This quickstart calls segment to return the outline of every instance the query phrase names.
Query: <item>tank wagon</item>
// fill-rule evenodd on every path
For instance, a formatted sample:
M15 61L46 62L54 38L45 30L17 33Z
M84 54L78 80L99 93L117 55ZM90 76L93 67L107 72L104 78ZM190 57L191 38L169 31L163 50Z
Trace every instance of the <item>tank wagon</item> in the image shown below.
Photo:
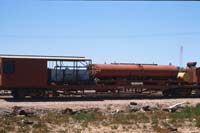
M175 66L171 65L143 64L127 64L123 63L105 64L93 64L91 59L88 59L84 57L72 56L47 56L25 55L0 55L0 90L8 90L12 92L11 95L16 98L35 97L47 97L70 96L95 96L99 95L132 96L136 94L147 95L158 92L162 92L164 96L189 96L195 91L199 91L200 87L200 68L197 68L195 62L188 63L186 68L181 69Z
M132 80L143 79L149 80L147 79L152 79L156 80L161 79L175 79L178 73L178 71L177 67L173 66L166 65L148 64L93 64L91 70L93 70L92 73L93 76L98 78L101 79L127 79Z

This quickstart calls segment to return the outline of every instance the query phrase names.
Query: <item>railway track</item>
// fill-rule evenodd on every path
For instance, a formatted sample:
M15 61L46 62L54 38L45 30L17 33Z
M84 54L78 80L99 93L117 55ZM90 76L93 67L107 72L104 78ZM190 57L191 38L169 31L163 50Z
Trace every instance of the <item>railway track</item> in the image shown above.
M46 97L38 98L32 98L28 97L24 98L20 98L16 99L9 95L0 95L0 100L4 100L10 102L67 102L87 101L102 101L111 100L115 101L120 100L165 100L182 99L200 99L200 95L195 94L190 96L180 97L166 97L162 96L162 94L157 93L157 94L146 96L148 95L130 95L122 96L104 95L97 95L79 96L66 96L56 97L52 97L44 98Z

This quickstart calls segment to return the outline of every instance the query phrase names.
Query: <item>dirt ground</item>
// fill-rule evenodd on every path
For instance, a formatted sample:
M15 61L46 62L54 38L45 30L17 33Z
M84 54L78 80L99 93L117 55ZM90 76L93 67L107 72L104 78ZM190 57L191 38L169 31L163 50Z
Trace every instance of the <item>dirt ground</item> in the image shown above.
M125 108L126 107L131 103L129 102L135 102L142 105L155 106L167 107L174 104L178 103L182 103L182 102L186 103L190 105L195 105L198 103L200 103L200 98L183 98L173 99L175 98L167 99L161 99L157 98L149 99L148 98L142 99L93 99L95 98L87 99L82 98L80 99L69 99L71 98L65 99L54 99L44 100L46 99L40 100L28 100L30 99L24 100L14 100L11 98L5 98L0 97L0 108L10 108L15 106L28 107L38 108L51 109L61 109L70 108L74 109L87 108L99 108L103 110L106 110L108 106L112 108L112 110L121 109Z

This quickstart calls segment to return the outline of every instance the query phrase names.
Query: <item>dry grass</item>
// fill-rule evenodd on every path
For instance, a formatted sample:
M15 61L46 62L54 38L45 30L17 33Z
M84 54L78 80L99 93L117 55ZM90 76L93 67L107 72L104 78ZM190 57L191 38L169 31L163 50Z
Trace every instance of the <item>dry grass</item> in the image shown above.
M185 107L183 110L183 111L170 114L169 117L171 119L171 123L173 123L177 125L180 123L183 123L183 120L188 121L193 121L193 120L195 121L195 125L200 128L200 104L195 105L197 106L191 107Z
M184 121L195 122L195 127L200 127L200 103L194 107L187 107L180 112L174 113L169 113L158 110L147 112L123 112L114 114L106 114L98 112L86 112L88 113L83 112L72 114L64 114L57 112L47 112L38 116L31 116L31 117L8 115L10 116L0 116L1 121L0 122L0 133L15 132L21 133L24 132L42 132L40 133L53 132L64 133L73 131L74 132L81 132L85 130L85 129L89 129L93 127L109 127L112 131L116 131L121 130L125 132L131 130L135 128L142 128L148 130L150 128L156 132L163 133L167 133L171 132L165 127L169 127L169 125L174 125L178 127L184 126ZM26 124L22 121L32 121L34 124ZM150 125L149 128L148 124Z

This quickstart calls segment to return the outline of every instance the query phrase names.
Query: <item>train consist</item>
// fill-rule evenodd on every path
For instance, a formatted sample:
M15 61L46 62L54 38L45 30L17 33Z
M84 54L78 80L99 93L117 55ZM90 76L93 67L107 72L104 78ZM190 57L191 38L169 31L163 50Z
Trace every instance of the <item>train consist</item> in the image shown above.
M17 55L0 55L0 90L8 90L12 92L11 95L16 98L35 97L52 97L75 96L75 95L82 96L112 95L117 96L134 96L135 94L150 95L153 93L161 92L165 96L189 96L200 91L200 68L196 67L196 62L192 62L188 63L186 68L181 68L171 65L143 64L129 64L125 63L103 64L93 64L91 59L86 59L85 57L63 56L51 56Z

